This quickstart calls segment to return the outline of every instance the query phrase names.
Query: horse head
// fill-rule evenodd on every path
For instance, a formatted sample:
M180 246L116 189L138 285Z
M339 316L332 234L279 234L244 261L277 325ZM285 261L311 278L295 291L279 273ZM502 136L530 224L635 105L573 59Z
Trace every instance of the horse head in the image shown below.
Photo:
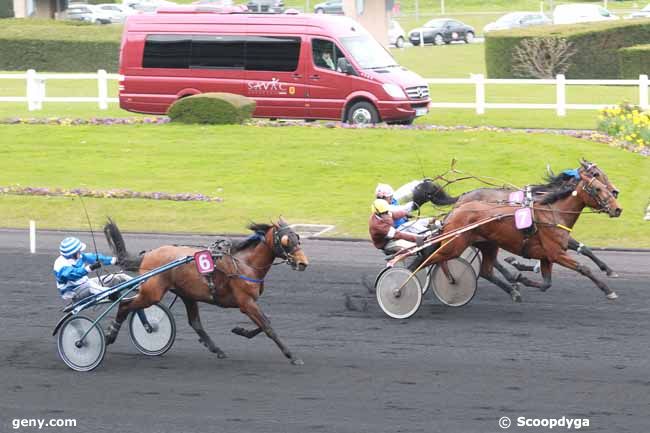
M437 184L431 179L425 177L413 190L413 201L420 207L425 203L430 202L434 205L448 205L456 203L459 198L450 196L445 192L443 187Z
M594 164L583 160L581 162L582 167L579 171L580 181L576 189L576 195L581 195L585 204L593 209L605 212L611 217L618 217L622 214L622 209L617 201L619 191L609 180L606 174Z
M275 256L284 260L295 270L304 271L309 264L308 258L302 249L299 235L281 218L278 222L273 224L270 229L272 232L270 246Z

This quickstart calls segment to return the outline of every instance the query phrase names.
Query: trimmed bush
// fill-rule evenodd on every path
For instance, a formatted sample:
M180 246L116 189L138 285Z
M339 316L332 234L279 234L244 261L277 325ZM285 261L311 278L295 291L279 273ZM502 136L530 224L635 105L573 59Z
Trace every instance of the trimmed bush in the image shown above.
M639 46L630 47L619 50L619 62L620 78L627 79L637 79L641 74L650 75L650 45L637 45Z
M101 26L72 21L57 21L42 19L8 19L0 21L0 70L21 70L33 69L49 72L95 72L99 69L105 69L110 72L117 72L121 30L121 25Z
M10 18L14 16L13 5L13 0L0 0L0 18Z
M575 54L571 58L571 64L566 73L567 78L602 78L615 79L621 76L618 53L620 49L646 43L650 40L650 20L642 20L590 23L571 25L543 26L515 30L491 32L486 35L485 46L486 70L489 78L515 78L512 68L513 59L512 54L515 48L522 40L542 37L566 39L575 50Z
M256 105L255 101L244 96L228 93L204 93L202 94L194 95L180 99L170 106L167 113L173 122L193 124L238 124L252 117Z

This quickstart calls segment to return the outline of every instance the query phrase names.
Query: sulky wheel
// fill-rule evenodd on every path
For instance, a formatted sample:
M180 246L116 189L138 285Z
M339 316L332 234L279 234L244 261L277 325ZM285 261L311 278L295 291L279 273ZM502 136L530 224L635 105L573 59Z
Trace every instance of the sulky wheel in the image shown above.
M397 267L395 268L388 268L382 272L377 282L376 289L376 294L379 305L384 312L389 316L393 318L400 319L407 318L415 314L420 306L422 298L422 288L417 277L413 275L408 269Z
M476 293L477 285L477 278L473 268L465 259L458 258L445 261L446 267L443 263L439 263L432 272L431 281L433 292L440 301L446 305L454 307L458 307L463 306L470 302Z
M131 313L128 320L130 339L137 349L142 353L149 356L158 356L167 352L172 346L175 340L176 332L176 327L174 318L169 308L162 303L158 303L141 310Z
M84 372L93 370L101 363L105 355L106 349L104 334L98 324L94 324L92 320L84 316L72 316L64 322L58 334L58 348L59 354L62 359L71 369Z
M482 255L479 249L475 247L470 246L462 253L460 257L464 259L471 264L474 271L478 279L482 262Z

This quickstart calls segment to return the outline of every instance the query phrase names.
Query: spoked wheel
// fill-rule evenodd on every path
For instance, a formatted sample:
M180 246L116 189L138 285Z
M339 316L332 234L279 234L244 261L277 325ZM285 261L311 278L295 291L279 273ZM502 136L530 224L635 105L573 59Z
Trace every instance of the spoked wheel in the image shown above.
M424 266L415 274L422 288L422 293L425 294L428 289L430 284L431 270L431 266ZM416 258L417 257L410 257L395 264L395 267L399 267L407 269Z
M479 274L482 262L482 255L479 249L475 247L470 246L462 253L460 257L464 259L471 264L474 270L477 277L477 279Z
M463 306L470 302L476 293L477 285L477 278L473 268L465 259L459 258L455 258L443 263L439 263L432 272L431 280L433 291L437 298L446 305L454 307L458 307Z
M388 268L381 273L376 285L376 294L379 305L384 312L392 318L401 319L407 318L415 314L420 306L422 299L422 288L417 277L412 275L408 269L399 267Z
M161 303L151 305L151 306L145 309L134 312L129 315L129 335L132 342L139 351L144 354L150 356L158 356L167 352L172 346L175 340L176 328L174 317L168 307Z
M105 355L106 347L104 334L98 324L93 324L92 320L84 316L72 316L65 321L58 333L58 348L59 354L62 359L71 369L84 372L93 370L101 363ZM87 332L87 335L82 339Z

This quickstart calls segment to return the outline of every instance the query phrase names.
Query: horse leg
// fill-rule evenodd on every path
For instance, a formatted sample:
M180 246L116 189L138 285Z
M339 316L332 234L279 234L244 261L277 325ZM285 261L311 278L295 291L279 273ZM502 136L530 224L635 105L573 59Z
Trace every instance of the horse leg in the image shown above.
M501 288L510 295L512 300L515 302L521 302L522 298L518 288L518 284L516 283L510 284L494 275L493 268L496 261L498 250L498 246L488 243L475 244L481 251L483 255L483 261L482 261L479 275L489 281Z
M200 318L198 305L196 301L184 298L181 298L185 305L187 313L189 324L199 336L199 342L206 346L212 353L216 353L219 359L222 359L227 357L225 353L217 346L216 346L203 327Z
M585 276L594 282L601 291L603 291L608 299L613 300L618 298L617 294L612 290L602 281L593 275L593 274L589 268L579 263L565 253L564 253L553 260L557 263L565 267L573 270Z
M530 279L522 275L520 275L517 281L522 284L528 287L532 287L540 289L541 291L545 291L552 286L552 281L551 277L552 267L552 263L546 259L541 259L540 267L543 278L543 282L538 282Z
M511 283L515 283L519 281L521 279L522 275L519 271L516 275L511 273L510 272L510 271L497 260L495 260L493 265L495 269L496 269L505 277L507 281Z
M600 270L606 272L607 276L614 278L619 276L605 263L594 255L591 249L585 245L579 242L572 238L569 237L568 248L576 252L589 258L598 266Z
M236 327L231 330L231 332L237 335L239 335L249 339L253 338L262 332L263 332L263 329L258 327L258 328L251 330L247 330L241 327Z
M270 324L270 320L263 313L260 308L252 298L248 298L244 302L240 303L240 310L250 318L269 338L273 340L280 349L286 358L290 359L292 364L297 365L305 364L301 359L294 356L279 338Z
M160 301L166 291L162 285L154 285L155 276L143 285L138 293L134 298L121 302L119 306L118 311L115 318L108 327L105 336L107 345L114 343L118 335L123 322L127 319L129 312L144 309Z
M512 266L516 269L523 272L532 272L536 271L536 266L529 265L518 262L517 258L513 256L508 256L510 257L505 258L504 261Z

